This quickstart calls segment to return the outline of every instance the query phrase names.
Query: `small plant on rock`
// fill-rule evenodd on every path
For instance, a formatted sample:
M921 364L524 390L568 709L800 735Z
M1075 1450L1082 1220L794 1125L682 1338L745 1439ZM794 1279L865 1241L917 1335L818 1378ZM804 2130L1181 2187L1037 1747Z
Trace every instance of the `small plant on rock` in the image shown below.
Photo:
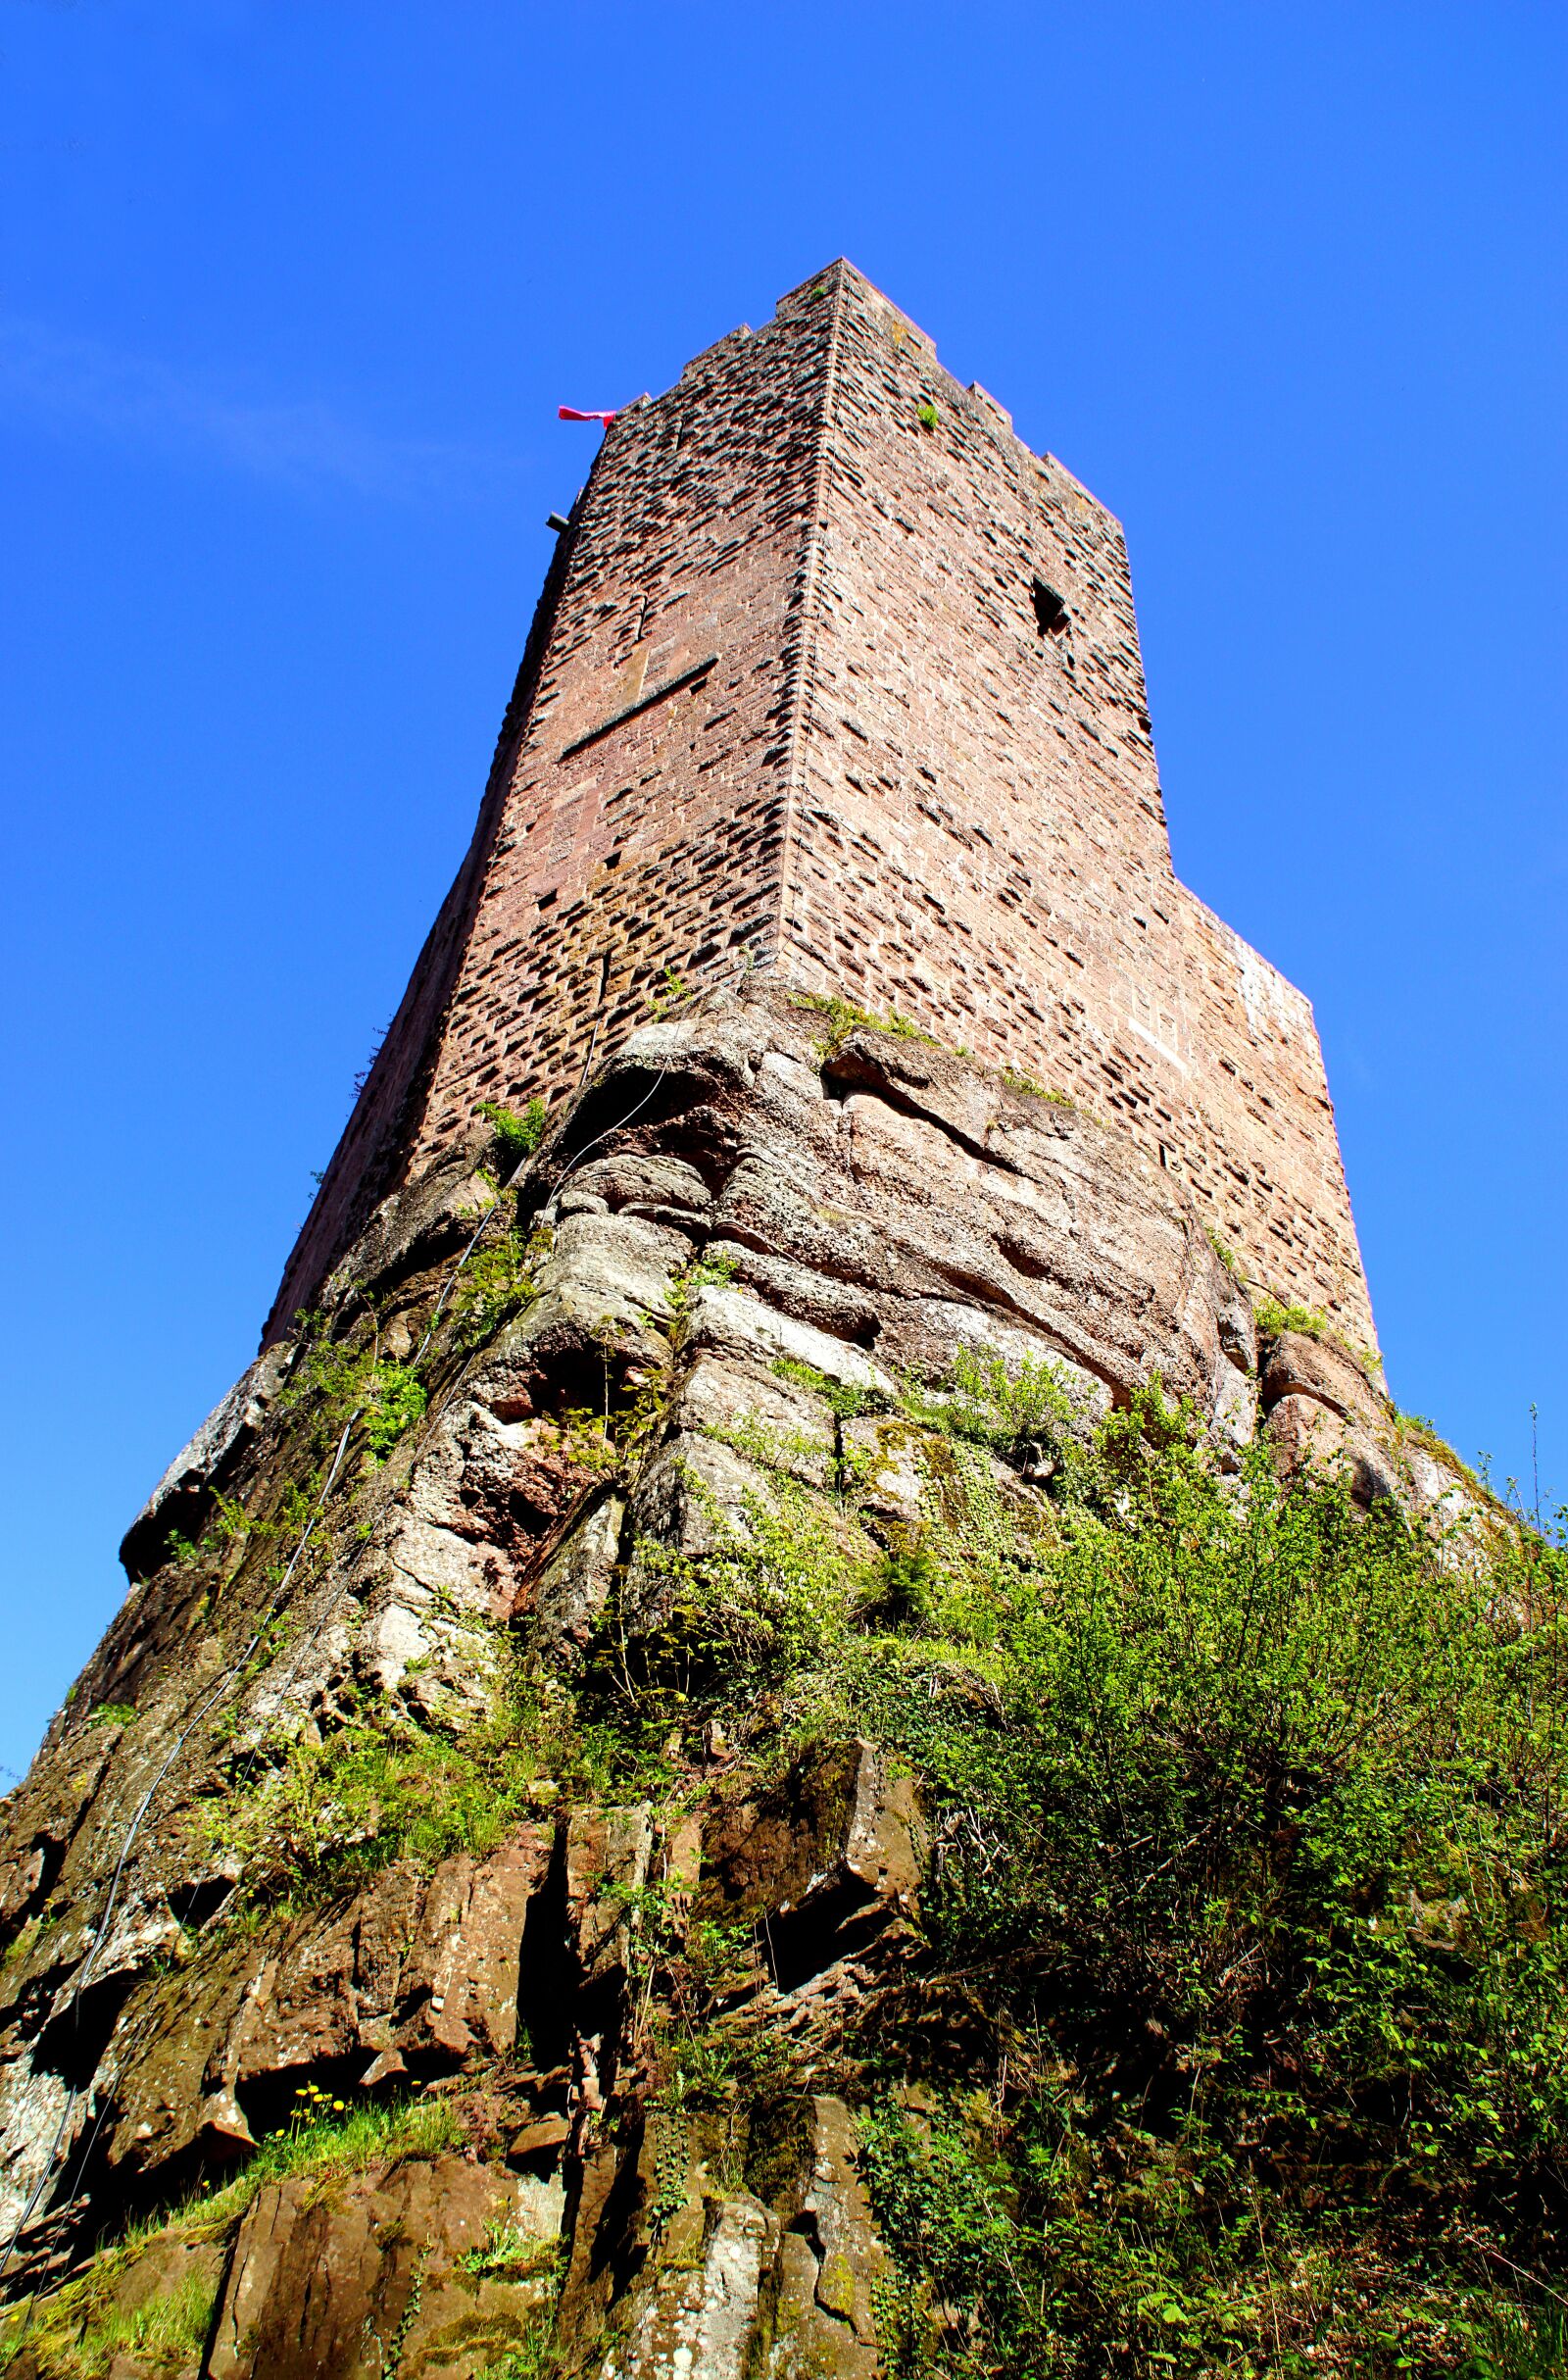
M536 1096L528 1101L520 1113L503 1104L490 1101L480 1102L477 1113L493 1127L496 1173L503 1184L510 1182L539 1147L548 1128L548 1110L543 1099Z

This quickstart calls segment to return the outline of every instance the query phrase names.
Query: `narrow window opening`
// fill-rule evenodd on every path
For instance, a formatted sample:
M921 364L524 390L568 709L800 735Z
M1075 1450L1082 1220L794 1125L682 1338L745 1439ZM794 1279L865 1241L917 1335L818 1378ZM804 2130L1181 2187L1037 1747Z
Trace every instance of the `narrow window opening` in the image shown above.
M1070 614L1064 599L1038 576L1032 580L1032 597L1038 630L1042 638L1062 636L1070 626Z
M542 911L550 907L558 900L558 888L553 888L540 897L537 904L538 909Z

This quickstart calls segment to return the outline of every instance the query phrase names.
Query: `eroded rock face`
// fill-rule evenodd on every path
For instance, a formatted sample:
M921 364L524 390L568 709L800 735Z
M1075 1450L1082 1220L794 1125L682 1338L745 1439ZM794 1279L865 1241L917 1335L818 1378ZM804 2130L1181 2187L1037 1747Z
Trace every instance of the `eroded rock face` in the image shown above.
M501 1722L525 1653L533 1726L547 1727L551 1693L589 1672L631 1695L693 1579L757 1531L816 1529L857 1575L912 1545L956 1458L905 1392L940 1397L961 1350L1049 1368L1081 1429L1154 1377L1202 1416L1223 1463L1263 1427L1280 1463L1346 1459L1364 1502L1393 1492L1434 1510L1462 1492L1434 1456L1401 1451L1369 1374L1335 1344L1285 1332L1259 1351L1250 1307L1183 1189L1101 1124L923 1043L866 1029L836 1037L816 1011L760 990L636 1034L560 1121L517 1190L528 1278L492 1312L452 1271L496 1196L470 1151L386 1202L327 1289L326 1327L347 1348L374 1303L377 1362L422 1361L423 1414L380 1452L301 1398L299 1347L270 1349L172 1465L126 1539L137 1582L6 1812L0 1883L0 2238L17 2232L10 2278L53 2283L106 2224L239 2170L258 2141L294 2121L306 2083L351 2101L433 2092L464 2107L467 2153L392 2158L319 2186L305 2172L267 2185L226 2236L204 2374L481 2373L550 2317L564 2369L610 2380L871 2380L882 2256L859 2175L853 2112L824 2089L850 2013L869 2004L917 1917L927 1853L919 1799L866 1742L831 1735L767 1771L673 1731L667 1807L540 1775L525 1813L469 1810L477 1848L358 1871L335 1804L307 1813L343 1860L289 1899L220 1816L352 1722L437 1747ZM655 1979L698 1970L747 2072L782 2055L817 2080L779 2095L682 2078L679 2024L658 2044ZM1049 1449L968 1453L1003 1502L1035 1496Z
M550 2297L548 2279L484 2268L486 2243L504 2235L524 2243L533 2235L534 2206L515 2181L457 2157L445 2156L368 2172L324 2188L304 2176L265 2188L244 2218L234 2247L205 2370L214 2380L383 2380L386 2373L450 2375L463 2380L486 2371L526 2334Z

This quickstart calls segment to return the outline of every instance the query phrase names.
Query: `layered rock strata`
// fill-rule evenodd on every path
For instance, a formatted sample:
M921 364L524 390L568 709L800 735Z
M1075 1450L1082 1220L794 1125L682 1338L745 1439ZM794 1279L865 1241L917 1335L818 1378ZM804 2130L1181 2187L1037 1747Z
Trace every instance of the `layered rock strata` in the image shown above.
M85 2275L129 2341L116 2374L594 2373L601 2380L875 2373L885 2267L858 2160L852 2027L906 1953L930 1852L919 1793L866 1741L825 1730L782 1753L779 1714L760 1700L737 1743L661 1701L662 1793L624 1795L609 1753L562 1752L564 1708L584 1679L637 1680L702 1567L762 1528L821 1531L853 1566L909 1546L951 1456L932 1416L968 1361L1050 1382L1060 1427L1085 1429L1153 1379L1206 1430L1223 1466L1262 1428L1284 1462L1346 1460L1358 1495L1458 1511L1463 1483L1401 1437L1364 1363L1311 1330L1260 1335L1245 1287L1176 1180L1084 1112L854 1013L753 987L671 1013L638 1030L569 1107L504 1193L487 1144L450 1155L383 1206L292 1339L266 1352L172 1468L126 1536L129 1595L5 1811L0 2084L12 2370L42 2375ZM1039 1500L1054 1459L1048 1432L985 1456L1002 1497ZM447 1797L464 1760L467 1841L421 1854L418 1776ZM333 2107L366 2111L360 2148L317 2168L280 2151L330 2136ZM185 2206L137 2250L112 2249L131 2219ZM393 1745L401 1816L363 1774ZM172 2347L138 2306L196 2308Z

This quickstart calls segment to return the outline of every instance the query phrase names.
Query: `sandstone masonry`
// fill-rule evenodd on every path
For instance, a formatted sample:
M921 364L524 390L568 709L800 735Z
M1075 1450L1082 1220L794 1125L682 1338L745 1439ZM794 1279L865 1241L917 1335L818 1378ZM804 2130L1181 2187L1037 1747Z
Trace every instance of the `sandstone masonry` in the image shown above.
M842 260L780 301L770 324L733 332L612 424L548 575L471 844L291 1258L266 1335L279 1338L385 1196L472 1132L476 1104L569 1092L638 1025L666 968L699 990L767 968L785 985L898 1010L941 1039L1057 1089L1128 1133L1152 1163L1183 1184L1261 1287L1323 1310L1356 1342L1372 1343L1372 1319L1310 1004L1173 878L1121 527L1056 460L1027 450L994 398L948 375L925 335Z

